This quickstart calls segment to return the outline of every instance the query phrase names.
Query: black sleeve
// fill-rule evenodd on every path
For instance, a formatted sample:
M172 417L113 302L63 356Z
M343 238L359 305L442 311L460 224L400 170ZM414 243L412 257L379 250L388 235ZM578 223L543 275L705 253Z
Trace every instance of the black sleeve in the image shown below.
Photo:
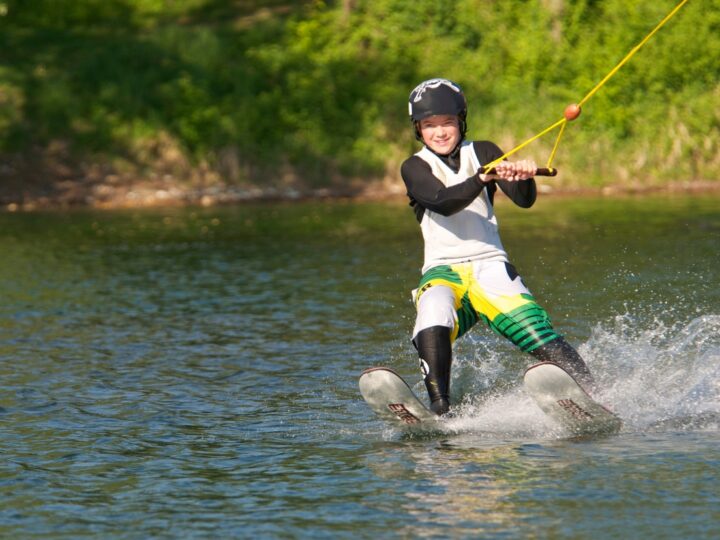
M493 187L488 186L488 192L492 201L496 185L517 205L524 208L528 208L532 206L536 200L537 194L536 184L534 178L530 178L524 180L518 181L496 180L492 182ZM489 141L474 141L474 148L478 158L482 164L487 164L497 159L503 155L502 150L496 145Z
M468 206L481 192L484 187L477 174L467 178L464 182L448 187L443 184L438 178L433 175L430 165L418 156L412 156L401 165L401 174L407 189L407 194L420 220L424 208L443 215L448 216L458 212Z

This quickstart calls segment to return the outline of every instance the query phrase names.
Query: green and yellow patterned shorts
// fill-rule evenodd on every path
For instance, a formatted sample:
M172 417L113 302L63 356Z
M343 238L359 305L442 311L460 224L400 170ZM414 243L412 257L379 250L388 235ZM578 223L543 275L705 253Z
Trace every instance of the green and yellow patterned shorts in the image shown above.
M430 268L422 277L418 288L414 292L417 311L417 318L413 337L425 328L442 325L452 328L451 334L453 341L464 334L482 318L495 332L509 340L525 352L530 352L542 345L560 337L554 330L548 314L535 300L512 265L503 261L489 262L476 261Z

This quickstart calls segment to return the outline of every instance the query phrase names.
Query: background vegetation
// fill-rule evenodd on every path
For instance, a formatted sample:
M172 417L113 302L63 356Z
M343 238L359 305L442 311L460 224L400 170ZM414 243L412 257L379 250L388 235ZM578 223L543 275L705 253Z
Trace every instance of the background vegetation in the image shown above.
M273 190L330 188L351 193L366 185L398 184L397 166L416 146L406 115L407 94L419 80L445 75L463 85L470 102L470 137L495 139L506 150L559 119L566 104L580 99L677 4L676 0L413 0L344 0L340 2L255 0L0 0L0 181L3 201L35 193L58 194L140 182L171 183L188 187L232 186ZM580 119L570 125L554 163L562 172L553 185L575 187L619 185L629 188L720 178L720 0L690 1L586 106ZM523 157L547 160L554 138L552 133L522 152Z

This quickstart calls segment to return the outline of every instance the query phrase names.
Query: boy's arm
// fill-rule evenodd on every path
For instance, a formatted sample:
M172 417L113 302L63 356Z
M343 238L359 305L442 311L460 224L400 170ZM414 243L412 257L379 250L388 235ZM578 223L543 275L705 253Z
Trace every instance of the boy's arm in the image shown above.
M401 174L413 206L417 205L445 216L453 215L466 207L482 192L484 185L476 174L468 178L464 182L448 187L443 184L438 178L433 175L429 164L417 156L412 156L401 165Z
M529 178L524 180L512 181L500 179L496 180L502 191L517 205L524 208L528 208L532 206L536 200L537 196L537 190L534 178Z

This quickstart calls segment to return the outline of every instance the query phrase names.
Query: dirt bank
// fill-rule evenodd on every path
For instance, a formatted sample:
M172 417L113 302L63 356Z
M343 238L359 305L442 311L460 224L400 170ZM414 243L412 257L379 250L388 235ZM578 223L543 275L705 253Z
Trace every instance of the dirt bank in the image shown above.
M5 179L0 187L0 210L13 211L29 211L41 209L92 208L101 209L140 208L168 206L208 206L233 204L257 201L327 199L382 200L403 199L406 195L401 179L378 181L368 180L348 188L334 189L315 189L288 187L234 186L217 180L205 181L201 178L190 182L179 182L170 175L152 177L137 181L130 181L111 174L106 176L99 174L94 178L91 174L81 179L60 178L50 183L44 182L36 175L29 175L23 178ZM617 196L656 193L695 193L720 192L720 181L699 180L695 181L684 181L657 187L607 186L600 188L558 188L549 181L540 179L538 183L540 192L545 196Z

